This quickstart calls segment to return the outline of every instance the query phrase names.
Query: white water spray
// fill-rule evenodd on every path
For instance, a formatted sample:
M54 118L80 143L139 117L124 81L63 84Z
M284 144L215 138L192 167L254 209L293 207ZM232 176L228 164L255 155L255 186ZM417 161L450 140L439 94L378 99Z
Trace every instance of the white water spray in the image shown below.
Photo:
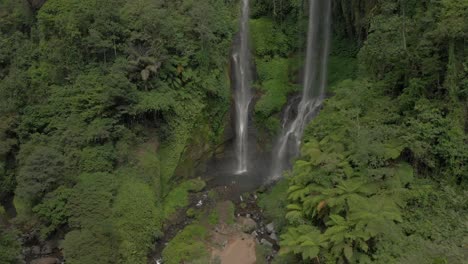
M234 95L236 116L235 120L236 134L236 138L235 147L237 163L236 174L246 173L248 169L248 132L249 110L250 103L252 99L251 90L251 82L252 76L250 64L251 58L249 46L249 0L242 0L242 11L239 36L240 38L240 43L234 50L232 55L233 59L234 73L236 81L235 91Z
M303 91L301 99L297 107L297 114L292 121L287 119L291 118L290 109L290 105L286 111L281 135L273 152L272 169L270 180L276 180L280 178L283 172L289 164L290 160L298 155L303 133L305 128L319 109L323 101L325 95L325 91L330 41L331 7L331 1L327 0L310 0L309 7L309 16L306 57L303 84Z

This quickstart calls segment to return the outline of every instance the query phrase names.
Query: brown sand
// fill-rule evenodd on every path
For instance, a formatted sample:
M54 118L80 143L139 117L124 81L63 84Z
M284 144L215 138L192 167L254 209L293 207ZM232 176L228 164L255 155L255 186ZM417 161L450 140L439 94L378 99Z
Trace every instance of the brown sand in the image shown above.
M252 236L245 234L235 234L229 240L227 245L222 250L213 252L213 256L218 256L222 264L256 264L256 244L254 239Z

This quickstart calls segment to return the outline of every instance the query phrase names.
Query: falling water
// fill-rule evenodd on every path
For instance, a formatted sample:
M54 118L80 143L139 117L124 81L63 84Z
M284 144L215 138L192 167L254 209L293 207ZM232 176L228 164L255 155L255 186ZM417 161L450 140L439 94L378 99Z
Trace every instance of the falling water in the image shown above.
M310 0L309 9L309 16L306 57L303 84L303 91L301 99L297 107L297 115L295 116L290 114L292 106L288 106L284 118L282 132L273 153L271 180L275 180L281 177L284 169L288 166L291 159L298 155L303 133L306 125L308 124L319 109L323 101L325 93L330 36L331 10L331 1L327 0ZM295 118L292 120L288 119Z
M236 174L241 174L247 172L248 166L247 158L248 154L248 134L249 106L252 98L250 88L252 76L250 65L249 34L249 0L242 0L242 11L239 36L240 38L240 45L235 47L232 55L234 67L234 72L236 81L234 94L236 115L236 140L235 145L236 151L237 165Z

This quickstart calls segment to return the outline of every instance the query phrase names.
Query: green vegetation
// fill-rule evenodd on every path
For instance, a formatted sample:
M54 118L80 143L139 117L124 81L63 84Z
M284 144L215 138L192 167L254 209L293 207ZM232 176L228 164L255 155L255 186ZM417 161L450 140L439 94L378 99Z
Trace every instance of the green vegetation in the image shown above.
M158 207L156 198L153 192L149 186L143 182L134 179L130 179L125 181L121 184L119 192L115 199L113 210L114 210L113 216L115 219L115 227L118 232L118 236L120 240L120 244L119 253L121 254L119 258L121 263L143 263L146 259L147 253L153 246L153 240L161 235L161 211Z
M271 190L266 193L259 194L259 200L258 204L264 211L265 216L271 221L273 221L275 225L275 229L279 232L281 232L283 228L287 223L285 217L287 211L286 207L288 203L287 199L288 195L287 192L289 185L287 179L283 179L278 182L273 186Z
M274 23L271 19L267 18L260 18L258 19L251 20L250 24L255 54L260 57L271 56L278 54L279 55L287 55L290 47L288 46L287 37L280 29L276 28Z
M282 26L274 22L271 18L262 17L257 19L252 19L250 23L253 46L258 77L256 86L262 95L255 106L255 121L258 128L262 129L265 134L265 139L270 138L275 134L279 126L280 122L278 114L286 103L289 95L298 90L298 86L294 82L298 62L297 59L288 57L291 52L293 52L293 48L288 41L288 38Z
M63 245L66 263L146 263L148 254L157 238L162 235L162 223L178 210L188 205L188 193L200 191L205 185L202 181L173 176L188 146L194 143L193 131L202 131L205 150L219 143L229 99L227 68L227 56L235 27L237 8L231 1L204 0L156 1L149 0L127 1L115 0L107 1L49 0L37 10L33 10L28 1L0 0L0 200L13 195L18 215L15 222L22 231L41 230L41 239L46 240L59 231L67 231Z
M191 196L207 187L193 169L212 153L218 153L226 139L231 96L229 88L228 56L238 21L239 0L107 0L0 0L0 202L0 263L16 263L21 253L20 236L38 232L40 242L59 237L67 264L104 263L146 263L155 241L163 236L163 228L185 212L192 223L176 235L162 253L166 263L209 262L208 235L212 226L221 222L234 223L234 203L225 203L223 208L188 208ZM329 96L322 110L304 133L302 150L291 171L269 191L260 195L259 204L268 220L274 222L281 239L281 251L273 263L466 263L468 203L467 185L468 181L468 55L466 51L468 4L463 0L407 1L333 0L333 38L329 64ZM280 127L280 114L289 98L299 91L307 26L307 0L253 0L250 23L255 70L255 104L252 115L258 141L257 149L267 150ZM222 195L208 191L209 204L216 204ZM17 216L9 219L14 208ZM259 256L269 252L259 249Z
M6 263L4 264L11 263L15 263L16 260L21 251L21 246L19 242L17 240L17 232L16 232L12 230L4 230L0 229L0 263Z
M226 218L225 220L228 225L230 225L234 224L235 220L235 204L230 201L229 200L226 204Z
M210 250L214 243L210 240L213 230L223 229L226 225L232 225L236 222L234 214L235 206L231 201L219 201L215 198L210 198L204 201L208 206L190 208L186 211L187 216L191 218L192 222L182 230L178 232L176 236L170 240L168 244L162 252L163 262L177 264L186 262L195 263L219 263L211 257Z
M388 1L375 5L369 33L358 55L359 73L352 69L353 59L332 56L330 66L333 97L327 100L324 108L306 131L301 155L288 178L287 230L281 236L281 253L286 256L296 255L299 260L326 263L464 263L466 242L465 222L468 216L466 185L468 177L466 164L468 160L466 125L466 64L467 55L463 52L462 43L468 31L459 20L464 9L466 18L467 4L460 1L442 1L438 4L425 5L416 1ZM347 50L338 45L338 56Z
M209 213L208 217L208 221L210 225L214 225L218 224L220 220L220 216L218 210L213 210Z
M204 227L200 225L195 224L185 227L174 239L173 238L165 248L162 253L165 261L170 264L177 264L189 261L193 263L209 263L210 256L207 248L204 242L208 234L208 230Z
M171 217L173 213L175 213L177 209L181 209L189 205L189 192L199 192L205 187L205 183L201 180L197 179L193 179L195 180L190 180L180 184L179 186L172 190L169 194L165 199L167 201L164 205L164 217L167 219Z

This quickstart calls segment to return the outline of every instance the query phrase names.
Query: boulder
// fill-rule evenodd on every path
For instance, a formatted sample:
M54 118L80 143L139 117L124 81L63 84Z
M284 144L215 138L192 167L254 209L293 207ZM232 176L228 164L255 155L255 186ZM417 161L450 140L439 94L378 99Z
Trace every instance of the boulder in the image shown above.
M253 219L244 217L238 217L237 221L240 226L241 230L246 233L250 233L256 229L257 225L257 224Z
M277 237L276 233L272 232L274 233L271 233L270 238L276 241L278 241L278 237Z
M56 247L52 242L48 242L44 244L41 250L41 254L43 255L47 255L52 253L54 248Z
M31 249L31 254L34 255L40 255L41 253L41 248L38 246L33 246Z
M264 245L268 247L271 247L272 249L273 245L273 244L268 241L267 240L262 238L260 241L260 244Z
M273 222L266 225L266 229L268 233L273 233L274 231L274 223Z
M60 263L59 259L52 257L45 257L43 258L35 259L30 262L30 264L58 264Z
M23 248L22 251L22 255L27 256L25 255L30 255L32 251L32 249L28 247L27 248Z

